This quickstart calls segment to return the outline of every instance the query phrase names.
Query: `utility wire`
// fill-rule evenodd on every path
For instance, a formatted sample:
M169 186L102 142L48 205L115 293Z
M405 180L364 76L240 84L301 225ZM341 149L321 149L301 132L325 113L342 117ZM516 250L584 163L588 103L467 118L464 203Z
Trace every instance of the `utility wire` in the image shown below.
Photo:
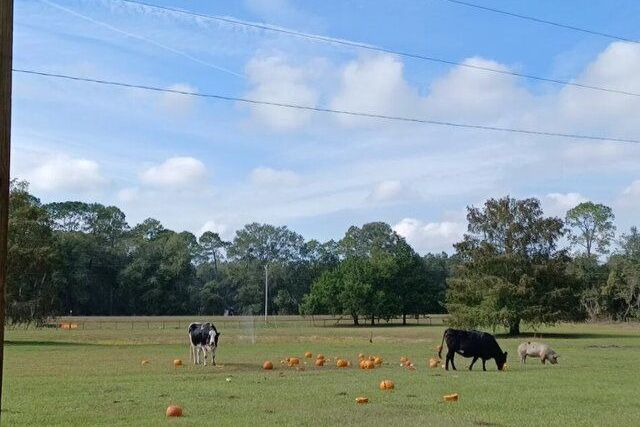
M183 57L200 64L237 77L244 78L245 76L231 70L216 65L200 59L180 50L171 47L148 38L126 31L120 29L109 24L97 20L48 0L39 0L51 7L55 8L79 18L110 30L125 36L140 40Z
M571 81L557 79L484 66L466 63L387 48L379 47L359 42L306 33L274 26L243 21L228 17L209 15L163 6L156 5L136 0L116 0L121 2L186 15L241 26L253 28L321 42L346 46L396 55L410 58L438 63L463 67L471 69L541 81L562 85L567 85L592 90L636 97L640 97L640 93L599 86L590 85Z
M460 0L442 0L452 3L464 6L478 9L522 19L553 26L576 31L607 38L622 41L634 43L640 43L640 41L624 37L598 31L552 21L534 17L485 6Z
M435 120L352 111L309 106L228 96L165 88L121 82L75 76L42 72L33 70L19 69L13 68L14 72L19 73L106 85L146 90L164 93L169 93L206 98L238 102L255 105L259 105L327 113L376 119L426 124L451 127L503 132L563 138L640 144L640 140L632 139L557 132L481 125Z

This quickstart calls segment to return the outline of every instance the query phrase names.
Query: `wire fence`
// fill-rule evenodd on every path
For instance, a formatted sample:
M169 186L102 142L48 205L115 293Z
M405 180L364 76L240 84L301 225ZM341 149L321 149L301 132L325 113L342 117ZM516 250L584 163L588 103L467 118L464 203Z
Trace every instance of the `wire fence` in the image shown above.
M353 319L349 316L268 316L266 322L263 316L139 316L132 317L120 316L111 317L105 316L94 317L89 316L66 316L52 319L42 327L67 330L71 332L81 330L132 330L147 329L151 330L180 329L186 329L190 323L207 321L215 324L218 329L245 328L248 324L264 328L291 327L341 327L354 326ZM407 316L405 325L441 326L447 324L449 316L445 314L425 314L419 315ZM376 319L373 325L369 319L359 319L359 326L400 326L404 324L402 317L387 319ZM15 326L14 328L23 328L26 326Z

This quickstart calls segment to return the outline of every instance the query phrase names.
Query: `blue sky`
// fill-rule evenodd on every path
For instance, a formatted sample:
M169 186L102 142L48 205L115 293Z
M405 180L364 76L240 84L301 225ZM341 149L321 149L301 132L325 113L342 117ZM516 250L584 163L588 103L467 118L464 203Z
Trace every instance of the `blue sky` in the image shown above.
M640 203L640 145L578 141L387 122L261 107L14 74L13 176L31 181L32 191L44 201L73 199L115 204L124 210L131 224L153 216L171 228L199 233L209 228L231 238L234 230L251 221L285 224L309 238L340 238L349 225L378 220L389 222L421 252L448 250L465 230L465 207L495 196L540 197L548 214L564 216L565 210L586 199L612 205L621 231L638 222ZM110 0L16 0L14 67L177 89L332 108L500 126L640 139L640 98L595 92L311 41ZM640 44L620 42L471 9L442 0L417 1L295 1L291 0L199 1L148 1L209 15L224 16L478 65L640 93ZM591 2L587 8L582 1L478 1L476 3L638 39L639 1Z

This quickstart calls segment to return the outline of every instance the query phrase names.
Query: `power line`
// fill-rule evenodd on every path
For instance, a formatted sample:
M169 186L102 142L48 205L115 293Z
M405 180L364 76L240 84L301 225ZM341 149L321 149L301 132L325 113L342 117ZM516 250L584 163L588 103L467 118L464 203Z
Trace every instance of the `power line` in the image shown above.
M97 20L73 10L62 6L48 0L39 0L52 7L74 16L122 35L146 42L157 47L168 51L200 64L237 77L244 78L245 76L232 70L213 64L193 56L185 52L131 32L125 31L104 22Z
M444 121L362 112L349 111L285 103L244 98L174 89L106 80L59 74L23 69L13 69L14 72L90 83L160 92L237 102L255 105L259 105L318 112L385 120L426 124L450 127L503 132L574 139L640 144L640 140L636 139L619 138L536 130L511 128Z
M577 87L585 89L631 96L640 97L640 93L586 84L523 73L502 69L466 63L387 48L379 47L358 42L319 35L306 33L274 26L243 21L231 18L197 13L165 6L156 5L136 0L118 0L122 2L180 14L222 22L234 25L253 28L321 42L340 45L401 56L410 58L438 63L463 67L471 69L523 78L557 84Z
M544 24L594 35L616 40L634 43L640 43L640 41L624 37L598 31L552 21L507 11L459 0L443 0L448 2L464 6L483 10L491 12L505 15Z

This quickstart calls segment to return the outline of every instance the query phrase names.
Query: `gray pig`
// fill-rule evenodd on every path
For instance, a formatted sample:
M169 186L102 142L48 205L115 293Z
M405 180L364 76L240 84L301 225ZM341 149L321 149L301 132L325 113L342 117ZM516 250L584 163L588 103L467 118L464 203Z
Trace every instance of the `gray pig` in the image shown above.
M517 350L520 357L521 363L525 363L527 356L534 357L539 357L544 365L547 360L552 364L557 364L557 359L559 356L554 350L550 348L547 344L535 342L524 342L518 346Z

